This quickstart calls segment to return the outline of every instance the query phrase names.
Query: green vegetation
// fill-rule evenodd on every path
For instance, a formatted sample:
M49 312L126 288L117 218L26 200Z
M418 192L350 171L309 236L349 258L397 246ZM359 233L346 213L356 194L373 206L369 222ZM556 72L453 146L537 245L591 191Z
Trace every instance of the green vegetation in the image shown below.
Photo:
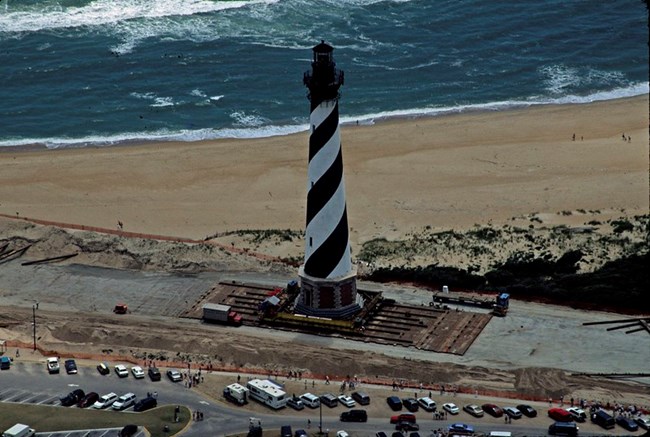
M186 407L180 407L180 421L174 424L173 420L175 406L167 405L142 413L126 414L110 410L98 410L56 407L52 406L3 403L0 418L0 430L5 430L17 423L27 424L38 432L47 431L57 431L81 429L122 427L129 424L133 424L146 427L150 432L152 437L164 437L173 436L185 427L191 419L191 411ZM169 431L162 431L165 425L169 426Z

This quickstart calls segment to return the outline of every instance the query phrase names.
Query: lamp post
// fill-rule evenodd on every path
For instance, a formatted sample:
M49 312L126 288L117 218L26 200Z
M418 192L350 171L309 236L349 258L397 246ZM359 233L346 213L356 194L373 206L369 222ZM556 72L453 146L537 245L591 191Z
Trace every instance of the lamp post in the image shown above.
M38 307L39 303L35 302L32 307L33 309L33 350L36 351L36 317L35 312Z
M320 415L319 428L319 435L322 435L322 401L319 401L319 411Z

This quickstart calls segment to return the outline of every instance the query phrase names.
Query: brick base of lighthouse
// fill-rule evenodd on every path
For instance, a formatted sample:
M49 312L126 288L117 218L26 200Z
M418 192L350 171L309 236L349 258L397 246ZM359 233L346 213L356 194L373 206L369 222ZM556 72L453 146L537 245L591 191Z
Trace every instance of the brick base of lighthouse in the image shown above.
M357 292L356 283L356 269L351 272L347 275L335 278L325 279L312 277L306 274L302 266L299 268L300 286L300 293L296 302L295 312L299 314L337 319L345 319L350 317L360 311L363 304L363 300Z

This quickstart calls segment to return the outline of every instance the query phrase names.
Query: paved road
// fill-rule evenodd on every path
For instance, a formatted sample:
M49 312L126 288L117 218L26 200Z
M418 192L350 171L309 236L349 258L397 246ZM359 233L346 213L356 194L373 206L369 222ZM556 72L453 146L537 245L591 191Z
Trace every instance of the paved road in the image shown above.
M179 383L174 383L163 377L162 381L152 382L148 378L136 380L131 376L119 379L114 373L102 376L93 367L79 366L79 373L75 375L68 375L64 372L57 375L49 375L41 363L17 362L11 370L0 372L0 402L15 402L46 405L51 405L55 408L60 408L58 399L76 388L81 388L87 392L94 391L100 394L111 392L119 394L133 392L141 399L148 392L158 391L158 399L161 404L176 404L185 405L194 410L204 411L205 419L199 422L193 422L183 437L219 436L246 431L251 412L218 402L207 400L191 389L186 389ZM370 418L367 423L341 423L336 416L330 416L326 414L323 418L323 430L329 429L332 435L338 430L343 429L357 436L374 436L377 431L392 432L394 428L387 423L387 418ZM281 415L273 414L270 409L268 414L254 414L260 418L265 429L278 429L282 425L290 425L294 430L307 428L306 417L319 417L317 409L309 412L310 416L297 412L293 415ZM418 421L425 436L430 430L447 427L451 423L462 421L469 423L478 431L487 432L494 430L495 425L476 420L468 422L466 417L451 417L444 421L436 421L426 418L426 414L418 413ZM542 429L529 423L525 418L502 427L517 436L546 435L546 426ZM49 437L81 437L84 433L65 433L59 432L38 434ZM97 437L106 437L113 436L113 430L94 430L90 435ZM318 420L312 420L312 430L319 428ZM136 414L130 408L121 414ZM591 434L581 432L585 437Z

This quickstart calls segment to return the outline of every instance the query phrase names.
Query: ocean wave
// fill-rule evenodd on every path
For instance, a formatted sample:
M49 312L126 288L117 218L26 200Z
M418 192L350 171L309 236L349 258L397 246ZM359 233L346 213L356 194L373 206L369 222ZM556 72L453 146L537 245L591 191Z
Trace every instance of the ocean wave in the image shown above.
M203 14L231 9L237 9L256 4L273 4L280 0L217 1L203 0L157 0L153 2L148 0L103 0L91 1L79 6L72 6L64 7L59 2L50 0L28 5L24 5L16 1L5 3L5 8L0 14L0 33L29 32L87 26L102 26L135 19L171 17Z
M301 118L293 119L294 124L272 125L269 120L254 114L250 114L237 110L230 115L236 126L211 129L186 129L175 131L164 129L152 133L128 132L119 134L90 136L79 138L51 138L7 139L0 141L0 147L35 145L43 145L50 149L69 147L107 146L125 143L138 143L160 141L172 141L189 142L220 139L251 139L287 135L307 131L310 125ZM554 104L581 104L643 95L650 93L650 86L647 82L632 85L628 87L596 92L588 95L568 95L556 98L548 97L532 97L527 99L492 102L442 107L434 107L414 108L348 116L343 115L340 120L342 124L372 125L377 121L396 118L412 118L434 116L477 111L496 111ZM146 99L158 98L150 94L140 94Z

